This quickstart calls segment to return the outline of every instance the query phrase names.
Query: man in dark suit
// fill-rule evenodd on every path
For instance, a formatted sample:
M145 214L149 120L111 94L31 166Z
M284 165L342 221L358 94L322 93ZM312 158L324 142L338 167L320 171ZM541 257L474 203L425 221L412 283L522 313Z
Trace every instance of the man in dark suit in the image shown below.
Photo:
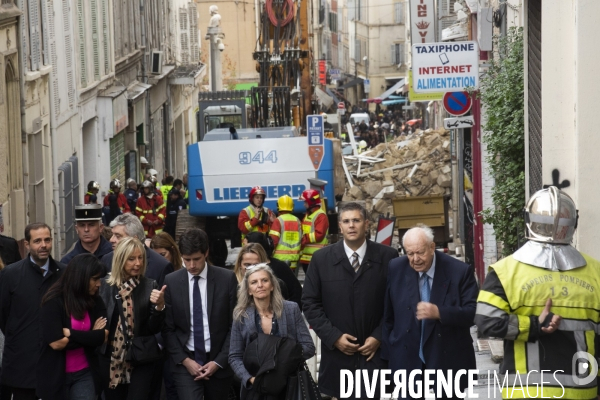
M188 229L179 239L179 248L186 268L177 271L167 276L165 280L166 289L165 296L167 311L163 334L172 363L171 369L179 400L219 400L226 399L233 379L233 372L228 363L233 310L237 300L237 280L232 272L223 268L208 265L209 242L206 233L199 229Z
M21 257L18 244L16 240L10 237L0 235L0 256L5 266L12 264L21 260Z
M113 251L102 257L101 261L105 266L108 274L112 269L112 263L114 254L114 250L119 242L126 237L137 237L143 243L145 243L145 236L143 226L137 217L132 214L128 213L119 215L112 221L110 225L113 235L109 241L112 245ZM166 275L174 271L174 267L170 262L148 247L144 245L146 252L146 257L147 263L145 276L156 281L159 287L163 286L164 280Z
M389 266L388 281L385 297L382 358L388 360L391 371L406 370L408 375L412 370L450 370L454 373L459 369L476 369L476 363L470 328L474 323L478 289L472 269L465 263L435 250L432 230L424 225L408 230L402 239L407 256L392 261ZM467 380L465 375L460 385L463 390L466 386ZM441 393L436 398L446 398Z
M395 249L367 240L368 219L366 210L359 203L347 203L339 211L339 228L345 240L314 252L304 284L302 301L304 313L309 323L322 341L321 352L321 360L318 386L323 394L340 397L340 369L366 369L371 373L376 369L387 368L387 363L380 359L381 328L383 313L383 303L387 278L387 268L390 261L399 255Z
M43 223L32 223L25 228L25 245L29 254L22 260L5 267L0 273L0 328L5 336L5 343L2 360L1 393L2 398L17 400L36 400L36 380L35 367L41 352L39 313L41 300L46 292L60 277L66 265L57 262L50 256L52 249L52 239L50 227Z

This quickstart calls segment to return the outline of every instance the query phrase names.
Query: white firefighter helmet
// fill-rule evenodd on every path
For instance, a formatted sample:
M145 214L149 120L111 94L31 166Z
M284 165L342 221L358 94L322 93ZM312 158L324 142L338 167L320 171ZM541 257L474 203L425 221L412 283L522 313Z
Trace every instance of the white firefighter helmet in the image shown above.
M364 149L367 147L367 144L365 140L361 140L359 143L359 148Z
M556 244L570 244L577 226L578 214L575 204L571 197L564 192L553 186L538 191L532 195L526 207L524 216L527 229L527 238L533 241Z

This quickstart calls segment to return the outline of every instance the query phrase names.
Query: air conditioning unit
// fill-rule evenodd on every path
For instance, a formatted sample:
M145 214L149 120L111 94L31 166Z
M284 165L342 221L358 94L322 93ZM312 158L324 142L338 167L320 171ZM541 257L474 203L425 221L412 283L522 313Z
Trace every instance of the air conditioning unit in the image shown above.
M151 55L150 66L150 70L151 74L160 75L162 72L163 56L163 52L161 51L152 51Z

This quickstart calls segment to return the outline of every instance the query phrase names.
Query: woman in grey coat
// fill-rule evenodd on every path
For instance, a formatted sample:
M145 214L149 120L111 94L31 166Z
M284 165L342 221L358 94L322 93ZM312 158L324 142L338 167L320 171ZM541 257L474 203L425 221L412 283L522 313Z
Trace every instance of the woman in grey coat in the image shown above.
M233 316L233 323L230 342L229 362L237 377L241 380L243 400L247 391L251 389L255 378L247 371L243 361L245 350L248 344L260 333L294 339L302 348L302 355L305 360L311 358L315 353L315 347L307 326L296 303L283 300L277 279L269 266L263 263L248 267L238 289L238 300Z

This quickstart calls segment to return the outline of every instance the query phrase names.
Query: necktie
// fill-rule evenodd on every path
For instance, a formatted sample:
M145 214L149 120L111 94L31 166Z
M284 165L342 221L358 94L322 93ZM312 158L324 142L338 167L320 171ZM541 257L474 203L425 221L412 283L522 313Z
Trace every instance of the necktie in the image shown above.
M354 270L357 274L359 267L360 269L359 256L355 251L352 256L353 258L352 263L352 267Z
M206 361L206 356L204 332L203 314L202 305L202 299L199 286L199 282L200 276L194 276L193 299L193 318L194 338L195 360L199 365L204 365Z
M429 302L430 298L430 294L429 277L427 274L423 274L423 281L420 293L421 297L421 301L425 302ZM421 334L419 352L419 356L423 363L425 362L423 351L424 341L424 334L425 320L421 320Z

